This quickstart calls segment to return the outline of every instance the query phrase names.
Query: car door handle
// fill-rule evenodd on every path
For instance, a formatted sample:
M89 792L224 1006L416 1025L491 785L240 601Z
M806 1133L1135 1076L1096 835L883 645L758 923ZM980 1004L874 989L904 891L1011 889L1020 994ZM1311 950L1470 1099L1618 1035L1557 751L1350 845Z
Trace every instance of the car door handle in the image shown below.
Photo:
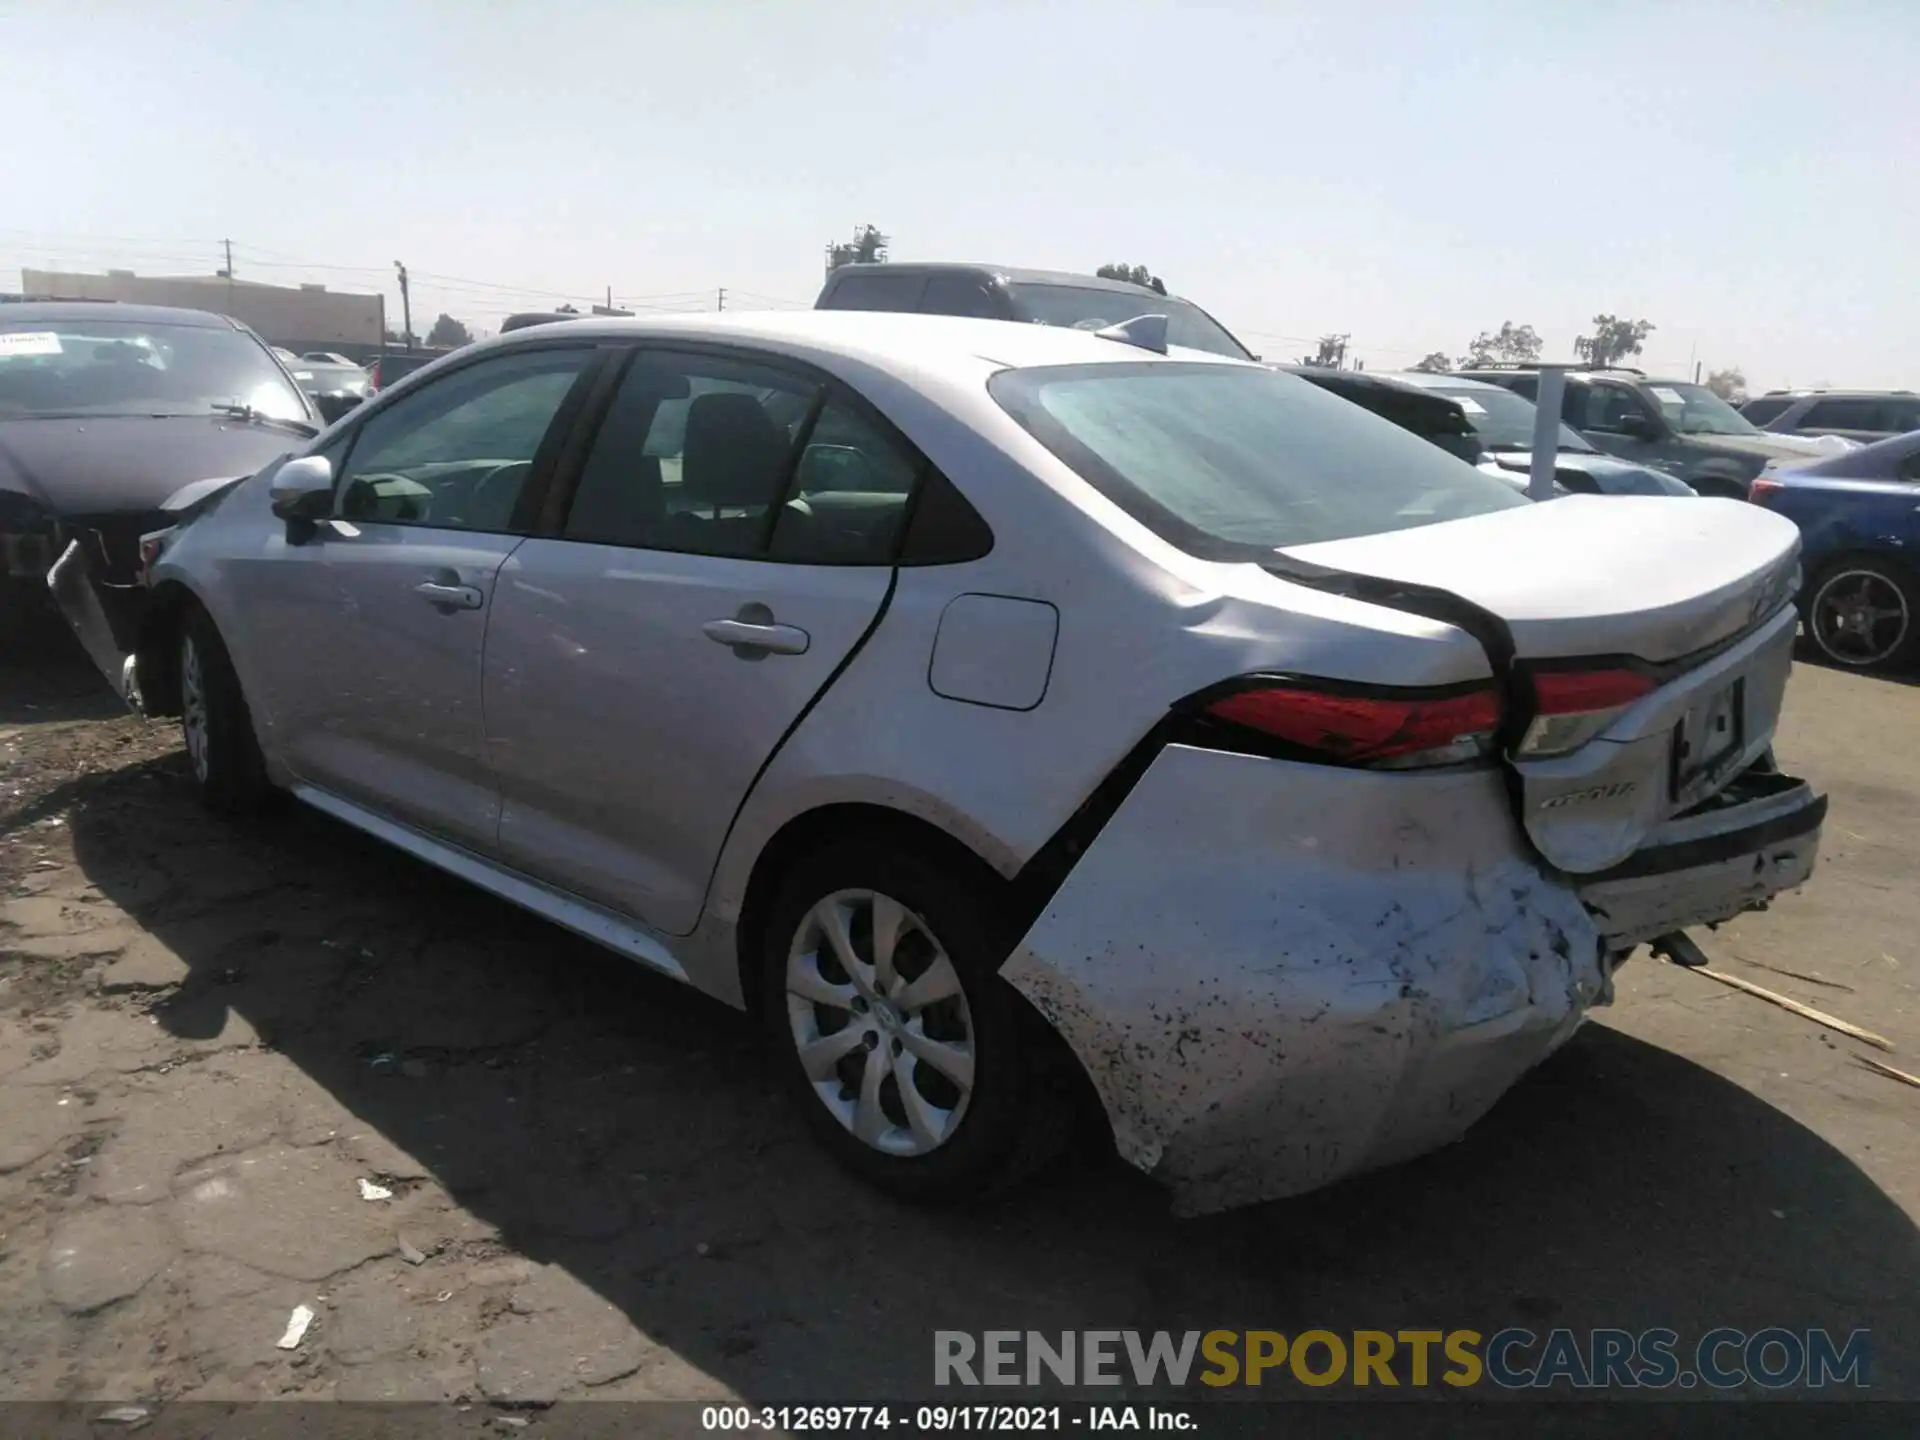
M799 655L806 653L810 644L809 633L796 627L773 623L757 623L733 619L714 619L703 624L702 631L709 639L732 648L744 658L752 658L757 654Z
M478 587L429 581L414 586L414 592L437 606L453 609L478 610L484 605L484 595Z

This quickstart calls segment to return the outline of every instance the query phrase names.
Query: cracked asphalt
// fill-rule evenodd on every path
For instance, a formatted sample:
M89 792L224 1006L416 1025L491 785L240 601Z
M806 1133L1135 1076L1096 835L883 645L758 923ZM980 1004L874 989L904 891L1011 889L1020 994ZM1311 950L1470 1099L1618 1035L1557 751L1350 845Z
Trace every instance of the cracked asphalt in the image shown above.
M1455 1328L1810 1326L1874 1331L1874 1394L1920 1399L1920 1093L1857 1062L1866 1047L1745 994L1639 956L1620 974L1618 1002L1447 1152L1301 1199L1180 1223L1155 1188L1110 1159L1088 1155L992 1212L923 1214L877 1197L831 1168L770 1090L746 1025L730 1012L301 809L244 829L206 819L189 800L175 729L122 716L63 636L0 658L0 1399L448 1399L526 1406L576 1398L904 1399L931 1394L934 1329ZM1790 692L1779 756L1833 794L1822 867L1806 890L1703 939L1717 967L1879 1031L1897 1046L1887 1062L1920 1072L1919 688L1800 665ZM278 1346L297 1306L315 1317L292 1349Z

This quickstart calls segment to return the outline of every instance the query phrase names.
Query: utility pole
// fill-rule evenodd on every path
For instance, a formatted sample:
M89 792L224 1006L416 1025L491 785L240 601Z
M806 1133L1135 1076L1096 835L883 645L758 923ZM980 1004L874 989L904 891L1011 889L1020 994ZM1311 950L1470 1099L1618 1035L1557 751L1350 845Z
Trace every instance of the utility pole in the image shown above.
M724 312L725 306L725 296L726 292L724 287L720 287L717 292L717 311Z
M231 281L233 277L232 242L228 239L222 242L224 249L226 266L220 273L222 277Z
M613 308L612 299L611 286L606 286L606 299L605 303L607 311L611 312Z
M398 260L394 262L398 275L398 280L403 306L403 339L405 349L409 351L414 347L411 326L409 282L406 267Z

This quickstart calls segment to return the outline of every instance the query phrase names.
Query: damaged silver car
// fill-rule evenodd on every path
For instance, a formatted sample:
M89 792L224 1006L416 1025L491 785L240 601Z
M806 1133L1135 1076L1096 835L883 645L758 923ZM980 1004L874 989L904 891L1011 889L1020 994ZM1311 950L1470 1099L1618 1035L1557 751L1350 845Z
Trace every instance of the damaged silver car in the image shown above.
M282 465L182 501L181 523L146 542L152 621L128 655L93 636L108 674L138 673L147 709L180 716L195 783L211 806L237 812L279 791L757 1016L800 1111L841 1161L892 1192L937 1201L977 1195L1031 1170L1059 1145L1081 1099L1095 1096L1125 1159L1168 1184L1183 1214L1303 1191L1452 1141L1611 995L1612 969L1636 947L1758 907L1812 872L1827 801L1772 760L1794 631L1798 532L1757 506L1575 495L1545 506L1356 405L1273 369L1167 345L1164 318L1145 316L1098 333L927 315L822 313L579 321L478 343L370 402Z

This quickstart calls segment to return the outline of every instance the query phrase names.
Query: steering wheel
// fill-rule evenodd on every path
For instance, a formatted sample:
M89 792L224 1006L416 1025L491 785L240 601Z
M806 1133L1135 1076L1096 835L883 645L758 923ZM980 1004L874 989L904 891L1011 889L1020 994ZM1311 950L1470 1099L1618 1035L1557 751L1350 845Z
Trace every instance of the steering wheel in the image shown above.
M505 529L510 522L522 486L532 467L531 460L505 462L488 471L475 485L469 494L466 507L468 523L483 529Z

